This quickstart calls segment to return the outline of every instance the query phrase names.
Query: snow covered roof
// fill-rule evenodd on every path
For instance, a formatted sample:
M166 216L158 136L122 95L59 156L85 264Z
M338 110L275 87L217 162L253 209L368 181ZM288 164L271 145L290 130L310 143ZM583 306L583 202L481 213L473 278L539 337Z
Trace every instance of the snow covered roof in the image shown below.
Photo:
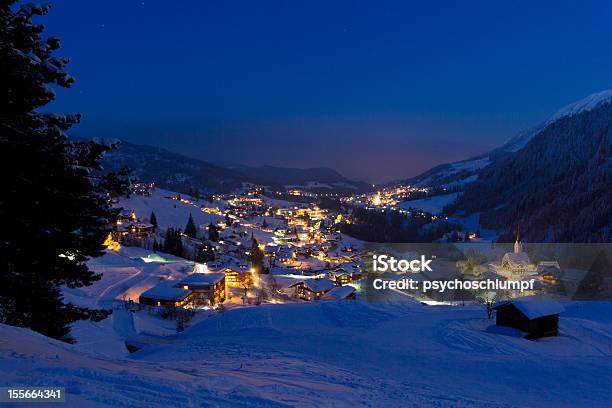
M546 316L558 314L565 310L561 304L555 301L541 298L536 296L530 296L499 302L492 307L496 309L509 304L513 305L527 317L530 319L534 319Z
M216 284L224 279L225 275L221 273L194 273L177 283L180 285L186 285L203 286Z
M293 254L291 252L279 251L276 256L276 258L281 260L286 259L291 259L293 258Z
M147 223L138 223L134 226L141 228L153 228L154 226L153 224Z
M544 275L552 276L558 279L562 277L564 272L560 269L551 267L548 267L543 269L539 272L540 277L541 276L546 276Z
M333 299L345 299L354 293L356 289L354 287L347 285L343 286L335 287L325 294L323 298L328 299L326 298Z
M335 284L329 279L324 278L322 279L309 279L293 283L288 287L292 287L300 284L304 284L310 291L317 293L329 291L335 287Z
M193 292L176 286L176 281L166 281L161 283L142 293L141 293L140 297L169 301L180 301L184 299Z
M529 265L531 262L527 253L523 252L518 252L516 253L512 252L511 252L504 254L503 261L507 261L509 264L514 265Z
M208 266L208 270L214 273L222 273L225 271L230 270L236 272L240 272L240 268L236 267L232 267L231 265L215 265L213 266Z

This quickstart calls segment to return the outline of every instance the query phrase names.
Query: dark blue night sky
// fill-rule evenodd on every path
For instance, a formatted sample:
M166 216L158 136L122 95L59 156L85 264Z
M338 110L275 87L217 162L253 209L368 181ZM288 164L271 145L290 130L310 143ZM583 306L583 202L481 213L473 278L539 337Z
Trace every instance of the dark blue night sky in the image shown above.
M78 81L71 90L59 92L53 110L82 112L85 120L73 131L80 136L115 137L138 143L157 145L207 160L302 167L329 166L352 178L375 182L410 176L441 162L460 159L496 147L525 127L530 127L565 104L597 91L612 87L612 2L469 2L205 1L56 1L45 21L48 35L59 35L63 41L62 53L70 57L69 71Z

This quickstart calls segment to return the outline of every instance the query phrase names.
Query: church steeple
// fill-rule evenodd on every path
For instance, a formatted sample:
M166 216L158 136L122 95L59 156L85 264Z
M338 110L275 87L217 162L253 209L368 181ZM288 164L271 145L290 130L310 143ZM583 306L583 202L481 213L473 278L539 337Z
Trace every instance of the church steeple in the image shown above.
M517 229L517 233L516 240L514 246L514 253L524 252L523 251L523 249L522 244L520 240L520 225Z

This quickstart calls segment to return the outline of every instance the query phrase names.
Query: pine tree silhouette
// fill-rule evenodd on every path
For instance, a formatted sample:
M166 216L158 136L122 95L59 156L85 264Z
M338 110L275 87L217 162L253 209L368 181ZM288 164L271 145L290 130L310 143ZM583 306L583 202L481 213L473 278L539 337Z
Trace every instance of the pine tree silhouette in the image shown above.
M90 141L71 141L64 133L80 120L80 115L45 113L38 111L56 98L51 86L69 88L75 80L63 70L69 60L53 55L60 45L58 37L41 38L44 27L33 22L33 18L46 14L50 6L28 5L14 6L14 0L0 4L0 61L4 97L0 99L0 157L3 163L11 163L10 171L3 172L2 185L6 199L0 200L0 217L3 221L0 240L0 323L30 328L45 335L70 342L70 326L76 319L103 319L109 312L91 310L64 303L60 288L65 285L72 288L90 285L101 277L88 269L86 261L104 254L103 244L119 211L111 207L110 196L125 193L122 189L128 184L122 174L96 175L101 168L100 161L102 155L114 147Z
M192 238L197 238L197 229L191 214L190 215L184 230L184 234Z

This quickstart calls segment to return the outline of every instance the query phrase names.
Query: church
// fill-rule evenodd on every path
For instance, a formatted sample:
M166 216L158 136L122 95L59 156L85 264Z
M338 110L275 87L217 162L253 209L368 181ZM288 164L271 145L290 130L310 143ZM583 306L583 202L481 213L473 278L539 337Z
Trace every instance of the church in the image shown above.
M523 250L523 246L519 236L519 234L517 234L513 252L504 253L500 263L492 264L493 269L499 274L508 278L520 278L526 275L531 275L536 274L537 270L536 265L532 263L527 253Z

